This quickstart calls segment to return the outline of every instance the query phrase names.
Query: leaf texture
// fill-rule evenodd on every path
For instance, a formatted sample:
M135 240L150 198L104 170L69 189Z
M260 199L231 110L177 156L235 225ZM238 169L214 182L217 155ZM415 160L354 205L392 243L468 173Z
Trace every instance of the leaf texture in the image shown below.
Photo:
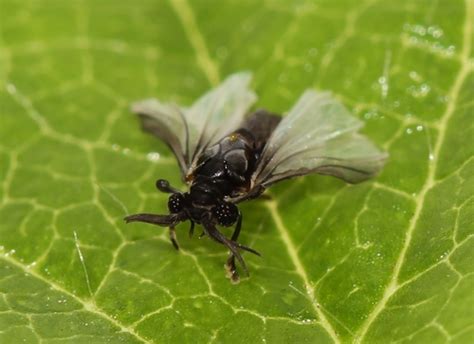
M56 343L210 343L353 343L469 343L474 335L474 196L473 46L474 4L473 0L407 1L198 1L180 0L158 1L34 1L0 0L0 342ZM186 225L177 229L182 252L174 251L163 229L145 225L124 225L123 215L142 211L166 213L166 197L155 190L153 181L162 177L181 187L178 164L165 145L140 131L137 119L128 111L131 101L152 97L187 104L237 70L252 70L256 78L252 86L260 97L256 105L284 114L306 88L329 90L365 123L364 133L391 155L379 178L353 187L331 177L313 176L283 182L271 189L271 199L244 204L241 242L262 252L262 258L245 254L252 275L234 287L224 277L225 250L206 239L188 238Z

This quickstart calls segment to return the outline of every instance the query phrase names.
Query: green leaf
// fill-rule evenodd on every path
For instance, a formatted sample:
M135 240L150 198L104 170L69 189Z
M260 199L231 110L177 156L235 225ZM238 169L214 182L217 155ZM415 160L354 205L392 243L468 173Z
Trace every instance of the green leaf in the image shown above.
M162 1L34 1L0 0L0 342L56 343L149 342L164 343L349 342L374 343L398 341L405 343L471 342L474 335L474 193L473 46L474 4L473 0L403 1L203 1L176 0ZM164 178L181 187L177 163L163 143L141 132L136 118L128 112L130 101L153 96L187 104L235 70L253 70L260 105L276 112L285 112L306 87L330 90L367 124L363 132L391 155L383 173L374 181L352 186L330 177L312 176L284 182L271 189L271 200L256 200L243 205L244 223L240 242L261 251L262 258L245 254L252 275L234 286L224 277L225 250L206 238L188 238L186 224L177 229L182 251L175 252L164 229L143 224L124 225L122 218L127 214L143 211L166 213L166 196L155 191L154 180Z

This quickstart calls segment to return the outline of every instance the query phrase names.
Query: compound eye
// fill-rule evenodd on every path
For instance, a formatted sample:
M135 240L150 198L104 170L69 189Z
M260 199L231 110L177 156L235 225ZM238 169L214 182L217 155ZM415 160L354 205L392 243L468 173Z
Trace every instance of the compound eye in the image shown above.
M184 198L182 194L175 193L170 196L168 202L168 208L171 213L177 213L181 211L183 209L184 205Z
M237 206L231 203L226 202L224 203L219 204L213 208L213 213L219 224L226 227L230 226L236 222L238 218L239 214L239 212Z

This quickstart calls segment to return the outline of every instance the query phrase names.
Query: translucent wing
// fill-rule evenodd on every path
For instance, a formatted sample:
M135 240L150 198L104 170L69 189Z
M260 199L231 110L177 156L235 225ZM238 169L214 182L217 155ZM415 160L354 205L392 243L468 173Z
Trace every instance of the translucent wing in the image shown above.
M180 168L183 173L187 170L188 164L188 159L186 155L186 145L188 126L183 113L178 106L171 104L165 104L155 99L148 99L133 103L131 108L134 113L138 114L142 125L142 129L156 136L166 143L171 149L177 158Z
M199 99L188 109L184 109L185 117L189 125L188 138L188 159L190 170L194 167L199 157L207 147L238 128L246 114L257 98L254 92L248 88L252 75L246 71L229 76L220 86L204 95Z
M238 127L250 107L256 100L256 95L248 88L251 80L251 73L243 72L231 75L220 85L202 96L189 108L182 107L172 104L162 103L155 99L149 99L136 102L132 105L132 111L139 115L144 129L158 137L168 144L176 156L181 168L184 177L193 169L201 153L209 146Z
M319 93L308 89L300 98L287 116L283 118L269 139L260 158L257 169L252 178L252 188L260 186L266 187L280 180L306 174L313 173L332 175L351 183L361 182L377 174L383 166L387 155L379 150L366 138L356 132L364 124L352 116L344 106L327 92Z

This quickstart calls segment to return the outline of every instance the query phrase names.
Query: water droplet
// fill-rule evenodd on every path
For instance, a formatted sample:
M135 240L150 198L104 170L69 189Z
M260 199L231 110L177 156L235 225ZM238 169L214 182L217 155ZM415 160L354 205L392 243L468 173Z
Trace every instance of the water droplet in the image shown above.
M418 125L416 128L417 131L419 132L423 130L423 126L422 125Z
M304 70L307 72L311 72L313 69L313 65L310 63L305 63L304 66Z
M409 128L407 128L406 131L407 134L409 135L413 133L413 129Z
M199 308L198 309L202 308L203 305L202 304L200 301L195 301L193 304L195 308ZM178 312L177 310L176 312Z
M147 154L147 160L154 162L158 161L160 158L160 154L157 152L151 152Z
M382 97L385 99L388 93L389 86L388 85L388 78L385 76L380 76L378 79L378 83L380 88Z
M312 57L316 56L318 52L316 48L312 47L314 48L310 48L308 51L308 55Z
M413 80L417 82L421 82L422 81L422 77L415 71L410 71L409 73L409 77Z
M437 26L429 26L427 30L428 34L432 36L434 38L440 38L443 34L443 30Z
M6 89L8 93L13 94L17 92L15 91L17 91L15 86L13 84L9 83L8 85L7 83Z

